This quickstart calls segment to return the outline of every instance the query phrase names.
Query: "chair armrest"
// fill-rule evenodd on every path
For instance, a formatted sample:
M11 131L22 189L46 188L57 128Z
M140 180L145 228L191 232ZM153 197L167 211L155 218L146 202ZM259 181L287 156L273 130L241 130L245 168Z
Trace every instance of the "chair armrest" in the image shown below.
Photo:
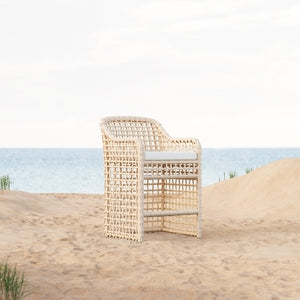
M200 152L201 150L201 146L198 139L188 138L171 138L169 139L168 140L168 146L167 146L169 151L191 151Z
M104 152L106 152L108 156L116 156L124 158L130 158L135 160L143 158L144 148L142 144L138 139L121 138L117 138L115 139L103 139L103 148Z
M125 137L117 137L113 135L108 131L102 127L103 143L103 147L104 155L107 160L113 160L120 159L124 161L129 160L127 159L136 161L143 160L144 147L142 143L138 138L130 137L131 138Z

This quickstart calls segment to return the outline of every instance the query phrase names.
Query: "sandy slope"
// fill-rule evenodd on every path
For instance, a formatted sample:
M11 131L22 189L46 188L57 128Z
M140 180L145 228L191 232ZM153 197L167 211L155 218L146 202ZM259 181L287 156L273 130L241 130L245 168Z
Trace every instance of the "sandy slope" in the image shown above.
M164 233L146 234L144 243L103 238L103 195L60 194L46 195L31 194L22 192L6 192L0 199L0 260L6 259L23 267L32 286L36 293L27 299L300 299L300 288L300 159L289 159L278 161L240 177L203 188L203 239L180 235Z
M203 218L261 218L295 218L300 219L300 159L285 159L276 161L266 166L257 169L248 174L208 186L203 189Z

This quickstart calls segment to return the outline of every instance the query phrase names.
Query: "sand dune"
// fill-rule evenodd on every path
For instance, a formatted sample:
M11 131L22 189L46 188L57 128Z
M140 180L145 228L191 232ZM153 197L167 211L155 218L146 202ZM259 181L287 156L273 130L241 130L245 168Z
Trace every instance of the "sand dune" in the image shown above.
M0 260L7 260L23 267L35 293L27 298L32 300L41 299L300 299L300 293L300 189L300 159L288 159L278 161L253 171L249 174L203 188L203 239L176 234L162 233L145 234L145 242L139 243L123 240L103 238L103 195L55 194L42 195L11 191L0 195Z
M245 175L230 179L208 186L203 189L203 217L206 218L294 218L300 218L300 158L286 159L276 161L266 166L257 169Z
M0 197L0 220L4 221L8 221L12 219L17 216L19 218L22 216L31 216L35 214L41 214L55 216L62 215L64 210L68 214L70 207L56 198L46 195L35 194L18 191L5 191Z

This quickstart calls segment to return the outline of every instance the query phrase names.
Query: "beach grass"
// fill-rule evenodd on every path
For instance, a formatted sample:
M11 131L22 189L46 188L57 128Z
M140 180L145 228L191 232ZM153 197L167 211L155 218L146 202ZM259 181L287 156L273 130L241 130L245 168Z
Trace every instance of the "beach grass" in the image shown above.
M24 272L18 270L16 265L12 266L7 263L0 263L0 300L21 300L28 296L28 295L32 294L28 288L28 285L26 281Z
M0 179L0 187L3 195L4 190L10 190L11 183L12 183L11 179L9 175L3 175L5 176L1 176Z
M245 171L246 174L251 173L249 172L253 171L253 168L246 168Z
M238 175L237 171L230 171L229 170L228 175L230 179L238 176ZM253 171L253 168L246 168L245 170L245 174L247 174ZM226 180L226 174L227 173L223 172L223 180ZM221 179L219 176L219 181L220 183Z
M228 172L229 178L233 178L237 176L237 172L235 171L231 171L229 173Z

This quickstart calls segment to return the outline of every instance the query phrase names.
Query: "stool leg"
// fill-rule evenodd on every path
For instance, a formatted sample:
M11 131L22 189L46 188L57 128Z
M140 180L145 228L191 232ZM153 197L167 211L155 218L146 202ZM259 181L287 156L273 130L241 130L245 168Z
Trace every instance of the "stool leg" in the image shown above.
M197 237L200 238L202 237L202 231L201 227L202 219L202 188L201 165L201 152L199 153L198 162L198 180L197 184L198 202L198 232Z
M166 180L162 179L162 188L161 203L161 209L162 211L165 210L165 199L164 201L165 193L165 181ZM161 220L161 229L163 232L164 228L164 218L162 215Z

